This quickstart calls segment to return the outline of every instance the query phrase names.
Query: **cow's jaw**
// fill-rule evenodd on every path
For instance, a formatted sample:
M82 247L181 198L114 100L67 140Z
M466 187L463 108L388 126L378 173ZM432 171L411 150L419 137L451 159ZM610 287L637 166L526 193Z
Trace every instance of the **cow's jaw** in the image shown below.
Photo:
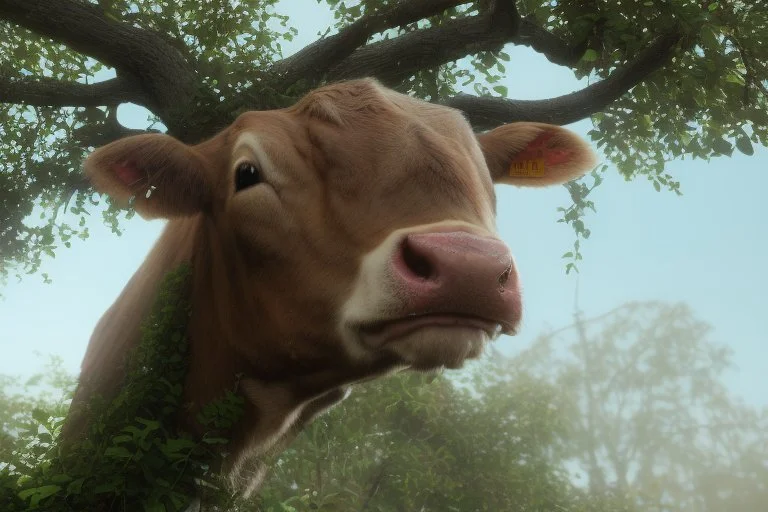
M443 367L458 368L467 360L479 357L487 343L502 333L513 334L521 317L521 301L514 264L507 248L492 231L464 222L447 221L394 231L373 250L364 256L350 295L343 307L339 326L347 351L356 360L369 361L382 354L395 354L402 364L416 369L427 370ZM408 251L402 245L413 239L419 244L416 248L435 260L445 257L448 263L437 261L420 276L419 261L409 261Z

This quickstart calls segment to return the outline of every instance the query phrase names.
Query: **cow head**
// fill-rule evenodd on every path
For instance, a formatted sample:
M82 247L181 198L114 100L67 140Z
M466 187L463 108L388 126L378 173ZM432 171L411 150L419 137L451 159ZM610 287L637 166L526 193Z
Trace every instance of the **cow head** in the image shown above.
M540 187L562 183L581 175L593 165L593 154L579 137L560 127L536 123L512 123L477 136L460 112L389 91L370 79L331 85L313 92L289 109L244 113L231 126L209 140L192 147L164 134L139 135L115 142L91 154L85 167L96 188L122 203L134 198L136 210L145 217L201 217L204 247L198 250L219 254L225 268L197 270L214 272L223 283L209 303L192 314L219 316L233 347L258 373L307 374L337 368L367 368L386 360L386 366L426 369L461 366L466 359L479 356L485 343L499 333L514 333L522 315L519 282L511 252L496 233L494 184Z

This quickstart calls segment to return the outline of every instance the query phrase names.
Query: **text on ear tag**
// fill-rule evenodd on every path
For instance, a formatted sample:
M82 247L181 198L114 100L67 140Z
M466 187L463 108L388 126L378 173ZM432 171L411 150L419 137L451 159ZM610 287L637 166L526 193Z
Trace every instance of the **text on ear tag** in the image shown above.
M545 161L542 157L538 159L529 159L513 161L509 169L509 177L520 177L524 178L533 177L543 177L545 174Z

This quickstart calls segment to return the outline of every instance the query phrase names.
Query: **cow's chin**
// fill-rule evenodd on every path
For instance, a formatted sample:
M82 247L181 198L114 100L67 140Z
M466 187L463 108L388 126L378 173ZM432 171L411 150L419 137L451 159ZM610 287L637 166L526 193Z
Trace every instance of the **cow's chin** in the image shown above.
M477 358L482 354L484 346L490 339L489 334L482 330L476 328L462 327L425 327L391 340L381 348L395 354L405 364L414 369L425 371L438 369L443 367L453 369L461 368L467 360Z
M478 358L482 354L484 346L499 333L499 328L494 324L484 320L440 315L434 316L411 318L387 323L371 328L360 330L361 341L370 350L394 354L405 365L417 370L427 371L442 368L460 369L466 360Z

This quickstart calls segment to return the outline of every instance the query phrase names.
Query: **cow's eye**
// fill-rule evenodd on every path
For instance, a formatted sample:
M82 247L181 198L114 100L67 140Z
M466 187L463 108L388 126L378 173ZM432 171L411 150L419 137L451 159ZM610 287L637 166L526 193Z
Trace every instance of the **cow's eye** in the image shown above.
M263 181L262 178L261 173L258 167L252 163L248 162L243 162L237 166L235 179L236 191L240 191L255 185L257 185Z

